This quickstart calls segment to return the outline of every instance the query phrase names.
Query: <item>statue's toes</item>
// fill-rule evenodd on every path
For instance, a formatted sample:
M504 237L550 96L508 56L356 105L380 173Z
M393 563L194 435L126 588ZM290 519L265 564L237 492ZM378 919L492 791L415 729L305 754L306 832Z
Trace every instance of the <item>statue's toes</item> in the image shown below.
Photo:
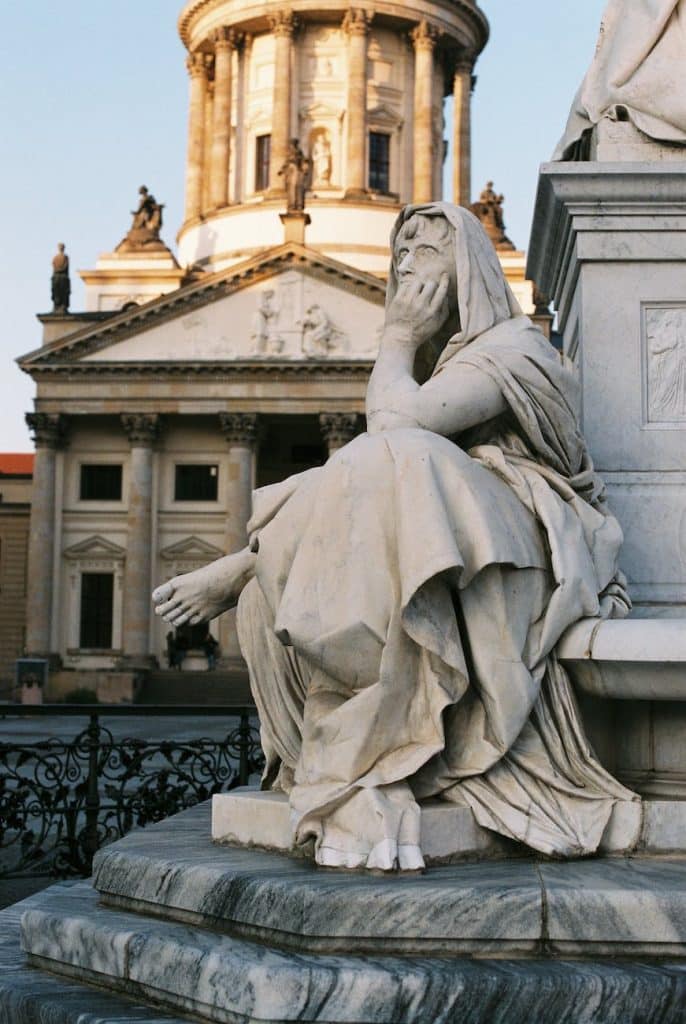
M168 601L174 595L174 588L171 582L166 582L155 589L152 594L153 603L157 604L161 604Z

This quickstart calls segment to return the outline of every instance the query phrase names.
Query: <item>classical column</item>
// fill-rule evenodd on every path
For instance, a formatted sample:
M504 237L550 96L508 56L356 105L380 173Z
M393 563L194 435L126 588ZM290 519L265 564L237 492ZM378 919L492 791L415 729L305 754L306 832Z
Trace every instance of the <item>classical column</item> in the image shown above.
M358 417L357 413L339 412L319 414L319 422L322 435L328 447L329 458L336 451L340 449L355 437L357 432Z
M189 220L199 217L202 212L203 178L204 172L205 101L207 88L207 70L204 52L190 54L186 62L190 77L190 99L186 175L186 194L185 219Z
M206 54L207 82L205 97L205 108L204 128L202 196L202 215L207 214L211 208L211 169L213 122L214 94L213 66L214 58Z
M282 10L270 17L270 23L275 39L275 50L270 163L270 193L277 195L285 194L285 186L284 177L278 174L287 159L290 134L291 98L291 59L292 39L295 23L292 13L287 10Z
M215 50L214 61L214 97L211 160L210 173L210 208L220 208L229 204L229 182L231 127L232 83L232 56L236 43L236 38L233 30L224 27L216 30L213 37Z
M246 546L248 540L246 527L251 514L253 481L253 463L258 431L258 417L253 413L219 413L221 429L229 447L228 467L228 486L226 490L227 510L224 550L229 554L239 551ZM235 611L230 611L221 616L219 621L221 657L230 663L241 658L235 623Z
M434 68L433 54L438 32L423 19L411 33L415 53L414 86L413 202L427 202L433 200L433 160L435 160L433 142L433 90Z
M26 421L33 434L36 448L33 476L27 574L27 629L26 646L29 656L50 657L50 642L53 582L56 462L57 451L64 443L66 420L61 414L37 413L26 414Z
M159 420L157 414L122 414L121 421L130 444L126 563L124 574L122 644L124 664L145 667L152 662L149 643L151 604L153 447L159 430Z
M455 67L453 85L454 108L453 113L453 202L458 205L469 207L472 201L471 192L471 96L473 81L473 57L465 52Z
M351 8L345 15L342 26L348 37L347 137L347 157L346 198L359 198L367 195L367 169L366 164L367 142L367 37L372 15L363 9Z

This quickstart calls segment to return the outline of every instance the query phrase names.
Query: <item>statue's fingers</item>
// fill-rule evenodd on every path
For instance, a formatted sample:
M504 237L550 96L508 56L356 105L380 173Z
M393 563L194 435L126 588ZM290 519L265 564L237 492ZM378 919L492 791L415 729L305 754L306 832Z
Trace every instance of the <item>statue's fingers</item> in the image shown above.
M446 300L449 286L449 276L446 274L442 274L440 279L435 288L431 302L431 308L432 312L438 312Z

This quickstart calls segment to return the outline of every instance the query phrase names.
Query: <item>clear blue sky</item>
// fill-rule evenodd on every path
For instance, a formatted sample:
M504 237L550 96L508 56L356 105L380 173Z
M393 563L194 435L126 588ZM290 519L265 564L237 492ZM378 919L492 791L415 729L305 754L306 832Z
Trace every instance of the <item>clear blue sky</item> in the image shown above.
M3 243L0 247L0 450L31 450L23 416L32 407L33 383L13 365L15 357L40 345L40 327L34 313L51 309L49 289L50 262L58 241L65 241L72 266L72 312L83 308L83 289L75 270L93 267L99 252L110 251L127 231L139 184L146 184L166 206L163 236L170 246L181 222L187 111L187 77L175 23L182 0L4 0L0 52L2 91L0 126ZM478 81L473 104L473 190L476 195L489 177L506 197L506 223L510 237L520 249L527 245L539 164L548 158L563 128L570 102L593 52L604 0L577 0L573 5L541 0L481 0L491 24L491 39L477 66Z

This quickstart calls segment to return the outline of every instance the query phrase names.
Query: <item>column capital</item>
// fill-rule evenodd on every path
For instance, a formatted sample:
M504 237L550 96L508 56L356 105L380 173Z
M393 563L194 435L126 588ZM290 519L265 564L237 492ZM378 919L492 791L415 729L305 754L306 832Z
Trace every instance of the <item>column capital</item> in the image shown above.
M373 12L362 8L351 8L346 11L342 23L342 29L349 35L357 36L366 35L373 18Z
M205 53L200 51L196 51L189 54L186 60L186 67L191 78L207 78L208 71L208 67Z
M39 412L30 412L25 415L26 422L33 435L34 444L38 448L58 449L66 444L66 434L67 418L62 414L54 414Z
M454 76L461 75L467 73L471 75L476 62L476 55L472 50L464 49L457 57L454 64Z
M258 437L258 414L221 412L219 416L221 429L225 439L229 444L254 445Z
M325 441L330 448L336 448L341 447L351 441L356 434L358 422L358 414L353 412L331 412L320 414L319 418L320 430Z
M232 28L223 26L216 29L210 34L210 38L214 46L215 52L222 51L231 51L236 49L239 43L239 34Z
M296 26L296 20L291 10L286 9L278 11L268 17L271 29L274 35L278 37L292 37Z
M134 414L121 414L121 422L124 430L132 447L152 447L159 433L159 418L158 414L136 413Z
M439 30L424 19L423 19L410 31L410 36L416 50L428 50L433 51L440 34Z

